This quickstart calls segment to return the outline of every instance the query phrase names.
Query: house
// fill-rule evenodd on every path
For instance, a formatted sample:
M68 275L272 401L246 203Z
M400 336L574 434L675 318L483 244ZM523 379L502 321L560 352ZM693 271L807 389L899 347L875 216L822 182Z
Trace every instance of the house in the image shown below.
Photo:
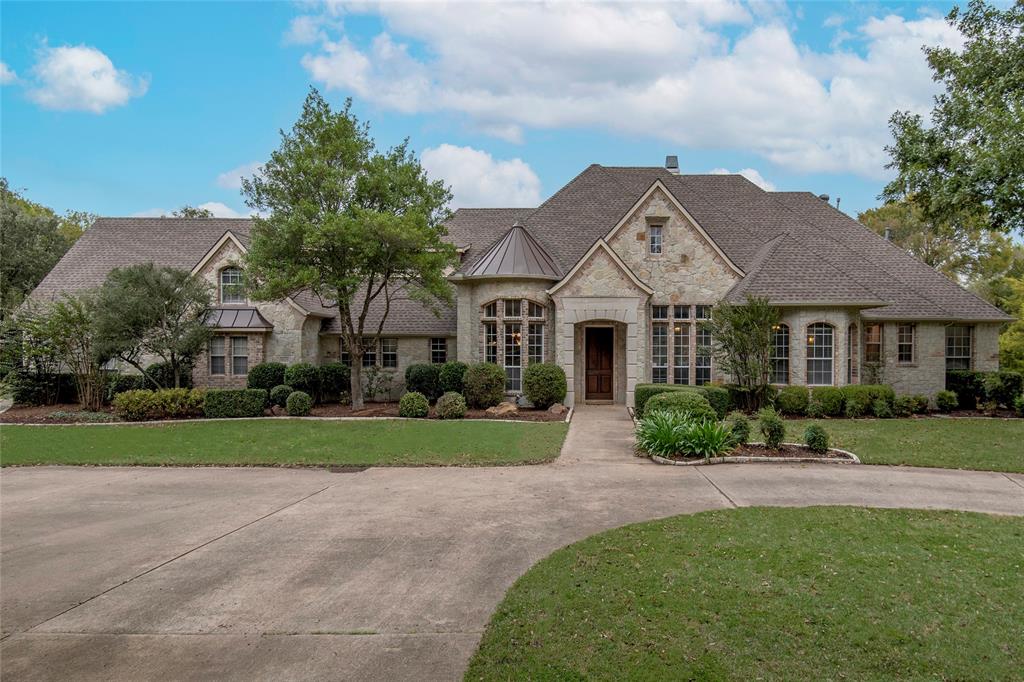
M408 299L393 303L380 339L363 363L401 372L410 362L494 362L505 368L509 393L521 391L523 369L535 362L556 362L565 369L569 387L567 402L632 403L635 385L644 382L691 384L726 381L705 349L714 342L701 324L721 301L742 302L749 295L765 297L782 310L782 322L773 331L773 381L777 384L836 385L888 382L899 392L933 395L943 388L947 369L997 370L999 326L1011 318L809 192L766 192L739 175L681 175L671 156L665 167L589 167L537 208L458 209L448 223L448 233L462 260L450 277L456 292L455 307L435 313ZM37 288L34 298L54 297L62 292L98 286L113 267L148 261L190 270L216 286L215 337L194 371L197 385L242 386L249 366L264 361L323 363L344 358L337 311L307 292L271 304L249 302L239 287L241 260L249 242L249 219L110 218L97 220Z

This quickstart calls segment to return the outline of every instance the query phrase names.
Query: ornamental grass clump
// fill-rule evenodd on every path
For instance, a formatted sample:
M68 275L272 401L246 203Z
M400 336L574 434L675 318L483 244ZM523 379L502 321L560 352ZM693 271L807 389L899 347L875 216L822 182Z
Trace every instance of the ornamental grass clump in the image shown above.
M808 448L813 452L817 454L824 454L828 452L830 445L830 440L828 435L824 428L817 424L811 424L806 427L804 434L804 440Z
M683 414L667 411L656 411L651 413L639 422L636 431L636 446L642 451L652 455L671 456L681 452L684 438L683 430L687 422Z
M771 449L778 450L782 443L785 433L785 426L783 421L773 409L769 408L765 408L760 411L758 415L761 433L764 439L765 445Z
M682 456L710 458L724 454L733 448L735 443L732 429L729 425L705 418L696 419L685 413L666 410L654 410L648 412L646 417L639 422L636 432L636 445L638 449L649 454L665 457Z
M733 430L728 426L720 422L709 420L691 421L685 426L682 445L683 454L702 457L706 459L719 456L733 449L734 445Z

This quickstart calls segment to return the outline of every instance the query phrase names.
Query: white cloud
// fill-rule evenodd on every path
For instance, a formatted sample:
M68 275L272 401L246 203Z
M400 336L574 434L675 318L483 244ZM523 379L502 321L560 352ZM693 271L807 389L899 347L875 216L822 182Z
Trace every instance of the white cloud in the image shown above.
M495 160L489 153L466 146L462 147L442 143L439 147L424 150L421 157L421 163L432 179L441 179L453 189L453 208L466 207L534 207L540 203L541 181L528 164L518 158L507 160Z
M0 85L8 85L17 82L18 78L14 70L9 67L5 62L0 61Z
M142 96L148 88L148 79L134 76L125 71L116 69L110 59L100 50L86 45L50 47L44 45L39 52L37 61L32 70L37 85L29 91L29 97L45 108L60 110L81 110L99 114L110 108L125 104L130 98Z
M385 29L366 46L330 31L301 60L313 80L327 88L349 92L380 106L405 113L440 112L464 115L473 129L518 143L531 129L598 128L626 134L649 136L691 147L741 149L793 171L847 171L877 178L884 173L887 120L894 110L927 111L936 88L920 49L923 44L960 45L960 36L940 18L925 17L909 20L895 15L871 19L850 31L862 50L858 53L841 49L841 39L831 51L819 52L796 43L786 18L755 5L628 3L471 3L382 3L371 8L380 13ZM720 25L740 25L741 34L731 39ZM346 8L348 12L370 11L366 4Z
M243 177L248 178L261 172L262 164L256 161L238 166L217 176L216 180L216 184L221 187L228 189L241 189L241 180Z
M738 171L734 172L724 168L716 168L710 171L711 174L738 174L744 177L765 191L775 191L776 188L774 184L764 178L760 172L752 168L744 168Z
M130 217L138 217L143 218L154 217L166 217L171 215L172 211L161 208L153 208L133 213L132 213Z

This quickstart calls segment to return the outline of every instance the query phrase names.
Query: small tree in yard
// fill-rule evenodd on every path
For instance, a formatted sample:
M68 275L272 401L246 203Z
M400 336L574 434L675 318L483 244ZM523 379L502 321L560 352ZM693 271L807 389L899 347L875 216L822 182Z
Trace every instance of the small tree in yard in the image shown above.
M748 296L744 304L721 304L715 307L712 319L704 323L714 339L714 346L710 349L722 371L730 376L746 397L748 410L759 410L767 393L772 373L771 356L773 327L779 323L780 313L776 307L770 305L767 299Z
M147 377L147 381L159 388L180 387L194 357L201 352L211 335L211 330L206 324L211 304L211 287L204 281L183 270L157 267L150 263L112 270L98 293L96 319L102 353L109 357L116 357L134 366ZM170 370L174 386L164 386L143 367L142 361L147 355L160 357Z
M442 241L450 193L440 181L430 181L406 142L385 152L378 152L367 128L351 113L351 100L335 112L314 88L305 99L302 114L290 132L281 131L281 145L262 168L261 174L241 182L249 207L268 215L254 218L251 246L246 256L246 277L251 297L260 300L276 300L307 289L317 295L325 306L338 307L343 340L351 358L351 394L353 409L363 408L362 359L369 342L376 343L387 319L391 302L398 296L408 297L430 306L452 301L452 292L443 272L454 260L454 248ZM383 311L375 325L368 325L369 312L375 306Z

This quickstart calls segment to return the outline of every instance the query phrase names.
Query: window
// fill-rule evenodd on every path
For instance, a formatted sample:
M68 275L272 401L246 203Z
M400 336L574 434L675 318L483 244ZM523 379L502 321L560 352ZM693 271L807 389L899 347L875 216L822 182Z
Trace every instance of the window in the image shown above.
M882 326L879 324L865 325L864 330L864 344L865 362L876 363L880 363L882 359Z
M506 391L517 391L521 389L522 352L521 323L505 323L504 328L504 362L506 373Z
M912 364L915 360L915 340L916 326L912 324L900 324L897 328L897 362L901 364Z
M497 302L491 302L484 306L483 317L488 318L493 318L497 317Z
M852 324L848 326L847 341L847 384L855 384L859 383L859 357L858 334L858 328L856 324Z
M528 303L528 313L530 318L535 319L543 319L545 311L543 306L530 300Z
M668 306L664 305L653 305L652 308L652 318L656 320L664 320L668 319Z
M648 228L649 253L653 255L658 255L662 254L663 246L663 225L650 225Z
M347 366L351 366L351 358L347 348L346 349L345 341L343 337L339 337L339 361L343 364Z
M673 344L674 348L673 357L673 383L683 385L689 384L689 372L690 368L689 353L690 324L677 324L673 327ZM676 306L677 309L684 306Z
M951 325L946 327L945 335L946 345L946 370L971 369L972 359L972 345L973 327L964 325Z
M484 324L485 332L485 362L497 364L498 351L497 324L493 322L489 322Z
M664 324L655 324L652 328L652 383L667 383L668 349L668 327Z
M815 323L807 327L807 384L812 386L821 385L831 385L833 381L834 331L832 326L825 323Z
M210 375L224 375L226 372L226 354L225 337L221 336L216 336L210 339L209 349L210 361Z
M371 367L376 365L376 348L374 343L372 340L364 339L362 341L364 352L361 363L363 367Z
M772 372L771 382L777 384L789 384L790 342L788 325L780 324L774 326L772 330L770 359Z
M536 362L541 364L544 360L544 332L545 326L541 323L530 323L528 327L528 361L531 363Z
M220 271L220 299L222 304L235 304L244 303L245 299L242 284L242 273L240 269L236 267L226 267Z
M711 348L713 340L711 331L702 327L698 327L696 337L697 348L695 358L695 385L707 385L711 381L712 363Z
M690 307L687 305L674 305L673 308L673 315L674 319L681 320L685 320L689 319L690 315Z
M380 338L381 356L381 366L385 368L396 368L398 365L398 340L395 338Z
M436 364L441 364L447 361L447 338L430 338L430 351L431 363Z
M248 370L248 337L244 336L233 336L231 337L232 375L246 375Z
M517 299L504 299L504 315L507 319L509 317L516 318L521 317L521 301Z
M707 320L711 318L712 306L708 305L695 305L696 311L696 319L701 320Z

